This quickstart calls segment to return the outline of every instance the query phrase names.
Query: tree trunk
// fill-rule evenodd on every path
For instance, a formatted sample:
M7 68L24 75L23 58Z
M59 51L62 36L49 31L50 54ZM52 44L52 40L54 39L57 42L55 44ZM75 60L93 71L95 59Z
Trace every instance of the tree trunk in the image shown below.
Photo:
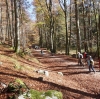
M83 21L84 33L84 51L87 52L88 52L87 40L86 33L86 29L85 16L85 11L84 7L85 3L84 5L84 0L82 0L83 13Z
M20 43L19 32L20 34L19 29L19 15L18 8L18 4L17 0L14 0L14 4L15 16L15 52L19 52L20 48Z
M69 47L68 34L68 30L67 17L67 0L64 0L64 2L65 8L64 6L65 10L65 14L64 12L65 16L65 21L66 33L66 55L69 55Z
M12 34L11 35L12 39L11 37L12 46L14 49L14 42L15 32L14 28L15 30L14 23L14 19L15 17L13 11L14 13L14 0L11 0L11 11L12 9L11 14L12 18L10 19L12 19L11 28Z
M0 35L1 43L3 38L2 27L2 5L0 8L0 26L1 24L0 29L0 33L1 31Z
M76 29L77 41L77 46L76 46L78 51L81 52L81 38L80 34L79 21L78 8L77 2L79 1L75 0L74 0L75 4L75 12L76 24Z
M99 40L99 45L98 56L99 60L100 58L100 3L99 5L98 9L99 7L98 14L98 28Z
M72 23L71 18L72 20L71 12L72 8L71 7L71 0L70 1L70 30L69 43L69 51L70 51L71 39L72 29L71 31L72 27Z
M39 38L40 36L39 43L40 47L43 47L43 33L42 35L43 31L42 33L42 28L43 27L39 28Z

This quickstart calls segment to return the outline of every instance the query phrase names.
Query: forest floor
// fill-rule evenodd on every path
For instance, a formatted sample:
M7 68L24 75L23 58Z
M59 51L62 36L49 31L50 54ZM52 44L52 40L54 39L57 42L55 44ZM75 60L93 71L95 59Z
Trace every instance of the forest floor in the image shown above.
M39 91L54 90L61 91L63 95L63 99L100 99L100 74L98 66L98 62L99 61L95 60L95 64L94 68L96 71L96 73L92 72L89 72L88 67L86 64L84 67L80 66L78 66L77 61L77 59L70 56L63 55L59 54L56 54L52 56L48 51L44 49L44 54L42 55L41 56L40 49L34 50L36 49L31 49L31 55L26 55L23 57L16 55L10 47L0 45L0 82L2 82L6 84L9 84L9 82L13 81L16 79L20 79L24 82L25 82L28 87L32 89L39 90ZM44 70L49 72L49 74L48 76L41 74L40 74L35 71L41 70L39 69ZM0 95L0 99L7 99L7 97L11 94L9 93L1 93ZM43 80L39 80L39 77L43 77ZM59 74L62 73L63 73L63 75ZM0 84L0 88L2 87ZM60 73L58 73L59 71Z

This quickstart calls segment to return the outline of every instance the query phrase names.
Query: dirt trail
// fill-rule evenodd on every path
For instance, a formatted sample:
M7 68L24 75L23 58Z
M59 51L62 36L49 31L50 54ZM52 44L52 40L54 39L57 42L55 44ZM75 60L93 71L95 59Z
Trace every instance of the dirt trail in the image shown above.
M88 72L88 68L86 65L85 67L79 66L77 64L77 60L75 59L69 59L67 56L63 55L57 55L51 56L50 52L49 54L46 50L44 50L44 54L42 55L40 54L40 50L35 50L33 54L43 65L44 66L40 68L43 69L50 71L51 75L50 76L47 80L54 83L59 84L62 86L62 90L64 86L64 93L69 95L67 96L66 94L66 98L63 99L95 99L93 98L98 99L100 99L100 72L98 72L98 70L97 66L95 67L96 71L96 73L92 72L90 73ZM64 76L60 76L56 73L58 72L62 72Z
M77 64L77 59L64 55L57 55L51 56L51 54L45 50L43 55L41 55L40 50L36 50L32 49L32 51L33 57L32 55L30 56L25 56L25 58L24 58L17 56L16 55L13 51L8 48L0 46L0 62L2 62L2 64L0 66L0 81L1 81L7 84L12 81L17 80L15 79L20 79L26 83L26 86L27 84L29 88L41 91L53 90L57 90L62 92L63 96L63 99L100 99L100 72L98 72L98 66L95 65L95 68L97 72L94 75L94 72L89 73L88 71L88 67L86 65L85 67L79 66ZM40 69L41 69L49 71L49 76L46 76L42 74L39 74L33 70ZM10 93L1 93L0 95L0 99L9 99L6 97L8 97ZM15 66L18 65L16 62L17 61L22 65L24 69L20 70L15 69ZM59 74L58 73L58 72L62 72L63 74L63 76ZM43 80L38 79L43 76ZM15 63L12 59L13 58L16 60ZM34 58L38 59L39 62L35 62L38 61ZM34 57L33 56L35 56L35 58ZM1 85L0 87L1 89Z

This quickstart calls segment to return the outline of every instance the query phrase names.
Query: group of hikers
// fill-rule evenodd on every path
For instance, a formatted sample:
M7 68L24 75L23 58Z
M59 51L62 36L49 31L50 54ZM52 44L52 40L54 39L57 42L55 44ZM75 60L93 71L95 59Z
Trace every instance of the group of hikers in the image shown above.
M85 67L83 66L87 65L89 69L89 72L91 72L91 70L95 73L96 72L94 68L94 61L91 55L88 55L85 51L83 54L79 52L77 53L78 61L78 65ZM40 53L41 51L41 55L43 55L43 50L41 49ZM39 47L37 46L35 46L35 49L39 49Z
M95 73L96 72L94 68L94 61L91 55L89 55L85 52L83 53L85 54L83 54L79 52L78 51L77 57L78 55L78 65L80 65L84 67L84 66L86 63L89 69L89 72L91 72L91 70Z

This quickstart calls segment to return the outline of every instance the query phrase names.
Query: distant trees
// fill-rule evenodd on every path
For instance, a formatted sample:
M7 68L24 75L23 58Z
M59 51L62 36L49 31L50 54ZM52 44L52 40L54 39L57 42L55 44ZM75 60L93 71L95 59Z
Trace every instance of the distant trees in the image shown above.
M23 23L26 23L24 22L28 20L25 20L29 18L28 17L25 11L25 7L27 3L24 3L28 1L20 0L0 0L0 39L1 43L6 43L13 47L15 52L19 52L21 48L22 49L23 48L24 50L25 46L26 38L25 30L25 26L27 30L26 24Z
M96 51L94 52L98 52L97 56L99 53L99 40L100 34L99 29L100 27L98 27L99 22L99 18L100 4L98 0L69 0L71 1L64 0L60 0L56 1L52 0L47 0L43 1L43 3L39 0L35 0L35 4L38 4L38 8L37 5L35 9L40 8L40 12L37 12L37 9L36 12L37 15L41 15L41 11L43 11L42 16L40 16L44 19L42 21L45 25L44 31L43 32L47 34L46 37L49 40L46 40L46 42L50 43L51 47L48 47L52 49L53 49L54 41L57 40L61 41L61 45L62 44L59 48L57 48L58 50L62 48L63 49L65 49L65 53L68 54L69 54L71 48L75 47L76 49L76 51L80 51L81 52L83 48L85 50L83 51L91 52ZM56 42L56 45L59 46L59 42ZM58 22L60 21L54 20L56 19L60 20L61 23ZM56 36L54 39L54 34L56 34ZM59 36L59 39L58 36L59 34L63 36ZM43 42L45 42L45 38L44 40L43 38ZM36 1L39 2L41 3L36 3ZM53 29L57 27L58 29ZM44 37L42 34L42 38ZM39 19L38 22L40 22ZM56 27L53 26L55 26L56 23ZM58 27L60 26L61 28ZM44 45L43 43L43 45L42 48ZM62 8L62 12L61 10ZM65 23L64 21L65 19ZM64 43L63 41L64 39ZM56 14L58 15L55 15Z
M34 0L34 3L36 7L36 11L37 21L38 24L37 24L39 32L40 38L40 46L42 47L46 47L55 53L56 53L57 41L57 31L59 31L59 29L60 25L58 24L59 18L58 20L58 16L60 16L60 12L56 9L59 9L58 4L58 2L53 0L42 0L44 1L38 0Z
M94 52L95 51L99 58L100 54L100 5L99 0L41 0L33 0L35 1L33 3L35 7L36 17L37 18L35 27L37 27L31 32L37 33L38 31L39 37L39 45L42 47L46 47L50 50L56 53L57 50L65 50L65 54L69 55L70 53L70 49L76 49L76 53L78 51ZM15 51L15 52L19 52L21 48L22 49L24 50L27 42L28 42L27 37L28 39L28 32L30 32L29 21L30 21L27 14L25 9L27 9L28 4L28 0L0 0L1 3L0 8L0 39L1 43L7 43L13 47Z

